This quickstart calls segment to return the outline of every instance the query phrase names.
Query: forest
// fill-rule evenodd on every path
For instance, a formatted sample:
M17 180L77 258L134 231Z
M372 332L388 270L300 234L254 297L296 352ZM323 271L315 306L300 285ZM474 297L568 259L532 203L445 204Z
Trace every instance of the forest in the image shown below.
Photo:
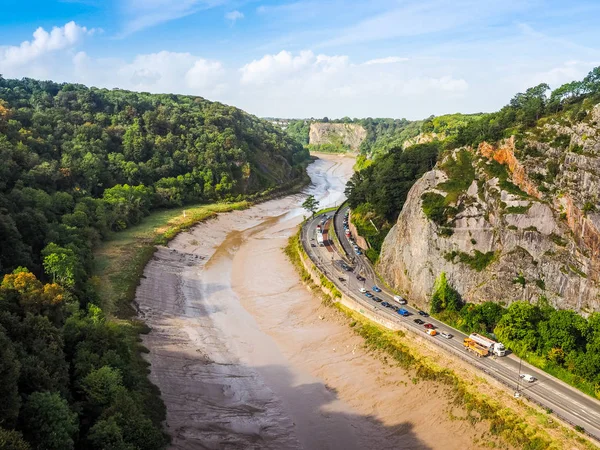
M282 189L303 179L309 152L273 125L235 108L193 96L163 95L101 89L29 79L16 80L0 78L0 278L0 445L4 449L160 449L168 443L161 426L165 411L156 388L147 379L148 368L140 355L139 332L148 332L137 322L119 321L105 315L90 276L94 247L108 235L140 222L152 210L185 204L243 199Z

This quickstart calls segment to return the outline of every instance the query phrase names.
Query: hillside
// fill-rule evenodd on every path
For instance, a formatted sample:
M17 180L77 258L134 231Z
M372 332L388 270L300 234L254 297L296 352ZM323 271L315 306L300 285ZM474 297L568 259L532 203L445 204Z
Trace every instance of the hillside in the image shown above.
M418 176L400 164L391 169L388 158L381 158L355 176L348 185L349 201L368 235L369 231L365 218L376 223L392 222L385 237L372 231L382 243L380 253L370 253L384 279L413 303L465 332L474 331L493 334L523 358L593 396L599 397L600 361L597 356L600 343L600 132L600 68L596 68L582 81L569 83L549 93L548 85L542 84L517 95L501 111L480 116L438 140L423 145L439 145L438 162ZM389 153L409 154L420 146L409 146ZM396 173L395 178L387 176L381 184L382 175Z
M168 444L161 427L166 414L157 389L147 379L147 364L140 356L139 332L148 331L136 321L116 320L103 312L96 279L90 277L94 249L103 238L140 222L152 209L245 198L285 188L304 179L304 165L309 153L274 126L236 108L189 96L149 94L32 80L11 80L0 77L0 276L0 386L0 448L89 449L161 449Z

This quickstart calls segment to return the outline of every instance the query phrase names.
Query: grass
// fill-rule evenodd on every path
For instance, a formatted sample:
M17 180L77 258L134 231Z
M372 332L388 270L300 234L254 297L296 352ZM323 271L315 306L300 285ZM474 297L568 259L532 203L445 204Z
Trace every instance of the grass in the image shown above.
M458 262L466 264L474 270L480 272L493 262L497 254L493 251L483 253L478 250L474 250L474 254L472 255L464 252L456 251L447 252L444 256L445 259L454 263L456 258L458 258Z
M519 407L523 410L518 412L506 406L506 402L496 400L481 392L489 391L489 385L484 381L477 383L464 379L452 370L439 364L437 358L423 355L419 346L402 332L389 330L371 321L362 315L336 302L322 291L318 290L310 275L304 268L300 257L307 257L300 243L300 233L291 237L285 251L307 285L323 298L324 303L336 308L347 317L349 327L364 339L365 347L386 360L391 359L411 376L414 384L418 384L423 381L433 381L445 387L450 395L449 404L462 407L467 413L465 419L472 424L485 421L489 424L489 433L509 445L530 450L573 448L596 448L593 444L554 422L548 420L547 415L519 402ZM555 433L560 428L561 433Z

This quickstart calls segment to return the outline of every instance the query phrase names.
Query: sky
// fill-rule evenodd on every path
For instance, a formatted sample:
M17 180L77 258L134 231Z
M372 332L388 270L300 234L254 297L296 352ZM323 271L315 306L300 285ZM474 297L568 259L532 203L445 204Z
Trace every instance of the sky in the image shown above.
M454 112L472 113L498 110L516 93L545 81L552 87L583 77L594 67L600 65L600 0L363 0L27 0L0 0L0 74L6 78L28 77L80 83L91 86L161 93L191 94L232 105L262 117L308 118L383 117L417 119Z

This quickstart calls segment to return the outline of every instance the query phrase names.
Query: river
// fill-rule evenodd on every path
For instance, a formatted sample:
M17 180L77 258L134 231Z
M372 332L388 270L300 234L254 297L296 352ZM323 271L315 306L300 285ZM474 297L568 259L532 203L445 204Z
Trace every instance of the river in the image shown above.
M344 316L325 306L302 285L297 274L281 250L306 213L300 206L307 194L314 194L323 208L339 204L344 198L343 189L352 172L353 158L336 155L322 155L307 169L313 183L304 193L266 202L245 210L223 214L179 235L166 247L160 247L146 268L136 295L141 317L153 330L143 338L151 368L150 378L160 389L167 408L167 430L172 435L172 449L429 449L443 442L446 449L479 448L472 443L475 430L465 421L450 420L447 401L433 383L422 383L413 387L408 375L364 351L361 339L353 334Z

